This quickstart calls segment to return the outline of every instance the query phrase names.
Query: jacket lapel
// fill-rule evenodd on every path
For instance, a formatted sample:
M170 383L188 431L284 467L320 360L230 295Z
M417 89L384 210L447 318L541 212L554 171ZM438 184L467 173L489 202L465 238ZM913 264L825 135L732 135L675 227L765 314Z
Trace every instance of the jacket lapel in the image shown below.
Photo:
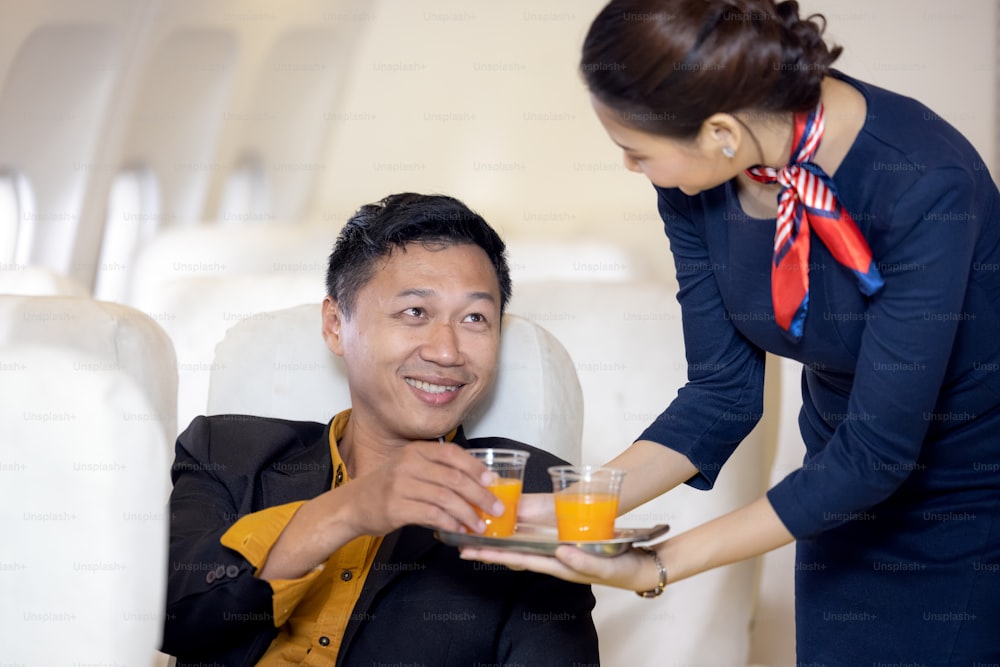
M266 506L274 506L296 501L311 499L330 489L332 485L332 461L329 443L329 434L330 424L328 423L321 437L310 443L305 443L285 456L273 462L269 467L262 471L259 477L259 487L256 491L257 505L266 499Z

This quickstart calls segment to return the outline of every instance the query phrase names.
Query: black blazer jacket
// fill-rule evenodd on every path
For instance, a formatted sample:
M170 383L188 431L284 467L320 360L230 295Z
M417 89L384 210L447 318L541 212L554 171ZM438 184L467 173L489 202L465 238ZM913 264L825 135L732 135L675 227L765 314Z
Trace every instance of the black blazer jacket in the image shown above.
M270 584L254 577L254 567L238 553L219 544L221 536L240 516L276 505L312 498L332 488L329 425L236 415L197 417L177 439L170 504L171 519L166 619L162 651L178 657L177 665L204 664L233 667L255 664L275 636ZM458 559L458 549L438 542L429 529L408 525L385 536L346 628L336 665L416 664L431 667L465 667L496 664L546 667L599 665L598 642L591 615L595 601L589 586L568 583L548 576ZM531 452L523 483L526 493L552 490L546 467L564 463L550 453L503 438L467 439L460 428L454 442L464 447L507 447Z

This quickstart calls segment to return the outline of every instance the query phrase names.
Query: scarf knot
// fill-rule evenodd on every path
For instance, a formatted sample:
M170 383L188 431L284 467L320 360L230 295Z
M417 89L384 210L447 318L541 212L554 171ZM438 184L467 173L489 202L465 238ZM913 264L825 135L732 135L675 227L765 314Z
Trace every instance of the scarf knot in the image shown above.
M808 306L809 286L809 256L811 232L815 232L836 260L855 274L859 290L869 297L884 285L873 259L870 248L850 214L839 203L833 181L812 159L820 145L825 125L824 109L821 102L811 113L795 113L791 158L788 164L779 169L761 166L752 167L745 172L750 178L763 183L777 183L782 187L779 193L771 277L772 299L777 324L795 342L801 338Z

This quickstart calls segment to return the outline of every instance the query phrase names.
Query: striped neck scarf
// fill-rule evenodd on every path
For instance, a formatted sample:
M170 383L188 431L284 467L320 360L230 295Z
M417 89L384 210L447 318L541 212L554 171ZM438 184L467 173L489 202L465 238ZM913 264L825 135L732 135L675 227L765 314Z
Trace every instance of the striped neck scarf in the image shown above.
M861 292L869 297L882 287L883 281L873 261L871 250L851 216L839 203L833 181L818 165L811 161L821 142L824 130L824 110L821 102L811 113L795 113L791 159L782 169L760 166L752 167L745 172L751 179L764 183L778 183L782 186L779 194L771 280L773 305L777 324L794 341L801 339L809 298L809 260L811 231L815 233L837 261L854 272Z

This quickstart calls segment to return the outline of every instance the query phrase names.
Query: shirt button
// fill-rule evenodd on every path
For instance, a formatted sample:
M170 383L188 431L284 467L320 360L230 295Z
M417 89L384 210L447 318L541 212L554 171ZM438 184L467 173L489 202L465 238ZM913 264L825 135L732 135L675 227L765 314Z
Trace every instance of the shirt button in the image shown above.
M346 569L341 572L340 577L343 581L347 582L351 580L353 576L351 571Z
M330 639L326 636L321 636L318 641L319 644L324 647L329 646L330 642Z

